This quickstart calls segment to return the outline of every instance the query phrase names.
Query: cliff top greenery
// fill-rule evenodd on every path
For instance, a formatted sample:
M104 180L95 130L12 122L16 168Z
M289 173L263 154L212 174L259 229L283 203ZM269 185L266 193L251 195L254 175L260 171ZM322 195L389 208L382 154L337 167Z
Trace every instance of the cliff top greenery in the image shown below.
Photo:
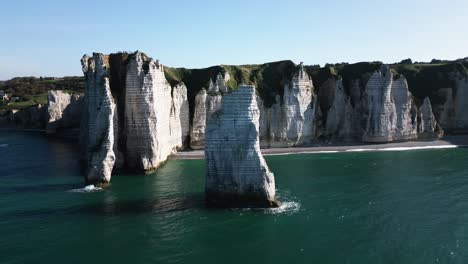
M263 99L265 105L269 107L276 102L275 97L283 94L283 88L285 83L289 82L298 68L292 61L288 60L255 65L222 65L199 69L192 69L164 67L166 78L172 87L181 82L186 83L190 105L193 114L194 101L196 94L203 88L208 88L210 80L216 81L218 74L230 73L231 79L226 83L230 90L235 89L241 84L251 84L256 86L258 95ZM410 91L419 99L429 96L433 102L439 100L437 91L442 88L452 87L454 76L468 76L468 63L467 59L451 61L433 60L429 63L422 63L414 62L409 58L398 63L390 64L391 69L398 75L404 75L408 82ZM46 78L22 77L0 82L0 90L4 90L9 96L16 96L20 98L18 102L8 105L0 105L0 110L24 107L40 103L46 103L46 93L50 90L63 90L78 93L83 93L85 82L83 77ZM370 75L381 67L382 62L363 62L351 64L345 63L327 64L323 67L316 65L304 67L308 74L312 77L316 91L320 91L324 82L331 78L342 78L345 90L349 91L352 81L360 80L361 88L365 85ZM124 83L126 72L126 62L137 53L119 52L108 56L110 66L110 80L113 93L120 93L124 87ZM147 61L151 58L145 55L143 60Z
M43 77L38 78L34 77L18 77L0 83L0 90L2 90L11 97L20 97L17 101L8 105L0 102L0 110L11 109L17 109L37 104L47 104L47 92L51 90L62 90L72 93L83 93L85 84L83 77L65 77L61 78Z

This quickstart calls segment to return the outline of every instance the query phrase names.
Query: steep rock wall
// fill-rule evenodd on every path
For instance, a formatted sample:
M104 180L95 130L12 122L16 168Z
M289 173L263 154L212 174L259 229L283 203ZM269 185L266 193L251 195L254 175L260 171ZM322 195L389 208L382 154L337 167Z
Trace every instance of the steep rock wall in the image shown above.
M163 65L139 52L132 54L114 54L110 56L95 53L92 58L86 56L82 59L83 71L86 78L85 105L86 112L83 117L87 124L81 126L81 144L85 146L85 156L87 171L87 179L91 182L109 182L112 169L120 169L129 172L144 172L151 171L157 168L178 148L182 148L189 132L189 119L187 95L187 90L184 84L180 84L172 88L165 78ZM121 56L115 60L119 63L109 63L111 56ZM117 76L111 75L124 69L124 73ZM123 113L119 115L117 109L121 109ZM113 82L109 81L110 77L114 77Z
M411 95L408 90L408 86L406 81L402 75L395 79L393 74L388 66L384 65L379 71L374 72L367 83L364 91L366 98L365 104L369 114L366 121L366 126L362 141L367 142L379 143L403 140L417 139L417 121L416 117L417 112Z
M191 136L191 140L190 145L192 149L203 149L205 145L205 132L208 121L212 114L220 108L223 98L221 94L213 92L207 92L204 88L196 95L195 102L195 106Z
M276 103L269 108L265 108L263 103L260 99L258 105L260 109L260 138L262 147L289 147L306 145L314 141L316 125L317 97L315 94L311 77L306 73L301 63L297 72L293 75L292 80L284 85L284 92L281 98L278 94L275 99Z
M439 116L439 122L442 127L449 132L454 133L464 133L468 132L468 77L462 76L457 74L452 77L453 81L453 87L449 88L441 89L440 92L445 99L445 103L441 106L435 109L436 115Z
M85 157L87 165L85 179L88 184L104 185L110 182L112 170L113 169L116 157L114 151L114 117L116 109L115 102L110 90L108 71L109 67L107 57L101 54L95 54L91 57L85 56L82 60L82 64L86 79L85 102L86 119L87 123L84 127L87 129L80 132L85 134L82 137L85 143Z
M46 127L46 133L51 134L55 134L59 130L73 130L72 133L77 136L80 125L81 114L84 104L84 96L76 94L69 94L59 90L49 91L47 96L48 100L47 110L48 114L48 119Z
M431 140L443 136L443 132L436 120L435 116L434 116L430 100L427 96L423 102L423 104L419 107L418 114L418 138L424 140Z
M259 136L259 111L256 100L254 86L242 86L225 97L220 110L215 112L209 120L206 135L206 143L205 154L207 162L207 174L205 186L205 190L208 203L215 206L228 207L273 207L278 206L275 196L275 187L274 176L269 170L260 151Z

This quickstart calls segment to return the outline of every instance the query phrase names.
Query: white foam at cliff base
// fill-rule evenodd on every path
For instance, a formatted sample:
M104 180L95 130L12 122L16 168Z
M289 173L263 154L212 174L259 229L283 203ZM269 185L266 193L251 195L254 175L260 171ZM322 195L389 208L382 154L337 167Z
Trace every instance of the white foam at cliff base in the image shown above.
M275 208L271 208L265 209L265 212L271 214L283 214L283 213L287 214L291 214L296 213L300 210L301 204L297 202L291 201L287 201L289 202L281 202L281 203L280 207Z
M70 192L81 193L87 193L100 191L103 189L100 187L96 187L93 185L88 185L83 188L81 188L70 190Z

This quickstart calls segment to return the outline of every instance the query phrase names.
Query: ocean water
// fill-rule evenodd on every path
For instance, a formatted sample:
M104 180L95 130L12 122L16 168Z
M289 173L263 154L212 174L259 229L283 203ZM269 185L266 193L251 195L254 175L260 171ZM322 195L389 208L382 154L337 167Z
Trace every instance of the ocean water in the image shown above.
M57 140L47 140L38 133L0 132L0 263L301 263L468 263L468 149L448 149L389 152L326 153L265 157L271 169L275 173L279 198L283 203L282 208L265 210L218 210L205 208L203 193L205 163L201 160L170 160L156 173L149 175L116 175L108 189L102 190L84 186L77 161L77 146Z

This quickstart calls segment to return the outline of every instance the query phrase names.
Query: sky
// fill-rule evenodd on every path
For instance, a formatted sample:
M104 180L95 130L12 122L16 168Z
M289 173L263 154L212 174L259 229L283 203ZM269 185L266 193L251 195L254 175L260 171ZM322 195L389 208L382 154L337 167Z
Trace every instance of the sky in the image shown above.
M411 57L415 61L429 61L434 58L441 59L456 59L468 56L468 30L466 23L468 0L268 0L156 0L150 1L90 0L68 1L40 0L0 0L0 81L17 76L82 76L80 59L84 54L139 50L171 67L201 68L221 64L255 64L288 59L298 63L302 61L307 65L343 62L378 61L390 63Z

